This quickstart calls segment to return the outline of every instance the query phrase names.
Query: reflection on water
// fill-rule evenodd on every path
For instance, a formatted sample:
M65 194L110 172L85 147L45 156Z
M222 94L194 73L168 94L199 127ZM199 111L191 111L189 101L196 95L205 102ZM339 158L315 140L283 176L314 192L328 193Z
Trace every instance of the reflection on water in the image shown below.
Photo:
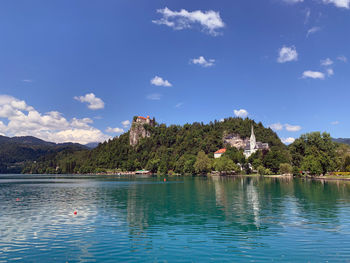
M157 178L114 177L24 176L9 176L0 176L0 262L6 262L10 260L41 262L55 261L59 262L118 261L231 261L309 261L347 261L350 257L350 184L346 182L332 181L331 182L269 178L224 178L220 177L204 178L170 178L166 183Z

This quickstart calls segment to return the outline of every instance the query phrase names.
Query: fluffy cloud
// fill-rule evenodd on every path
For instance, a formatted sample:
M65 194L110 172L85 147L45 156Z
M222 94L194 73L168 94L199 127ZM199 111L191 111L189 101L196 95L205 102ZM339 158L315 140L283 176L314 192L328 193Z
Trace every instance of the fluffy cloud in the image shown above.
M337 125L341 123L338 121L334 121L330 123L333 125Z
M106 132L111 133L118 133L119 134L124 132L124 130L120 128L117 127L115 128L108 127L106 130Z
M88 108L92 110L104 109L104 103L101 99L96 97L94 93L90 93L83 96L75 96L74 99L83 103L88 103Z
M350 0L323 0L323 3L328 4L334 4L336 7L348 9L350 8Z
M347 58L346 57L342 55L343 56L338 56L337 58L338 60L343 62L346 63L347 62Z
M201 65L199 66L206 67L210 67L214 65L215 61L214 59L210 59L206 60L203 56L201 56L198 58L191 59L191 63L194 64Z
M278 131L283 130L284 126L280 123L274 123L276 124L271 124L269 127L274 130Z
M156 86L171 87L172 85L168 80L164 80L162 77L156 76L150 81L151 84Z
M329 66L333 64L334 62L329 58L325 58L327 59L321 60L321 65L324 66Z
M328 68L330 69L327 69L327 74L329 77L333 75L334 75L334 70L332 68Z
M235 116L239 117L244 118L248 116L248 114L247 110L243 109L239 109L241 110L234 110L234 112Z
M324 79L325 78L325 74L321 72L315 71L304 71L302 77L303 78L321 79Z
M282 138L281 141L285 144L290 144L294 142L295 140L295 138L291 137L287 137L289 138Z
M206 11L197 10L192 12L182 9L179 11L173 11L166 7L163 9L158 9L157 12L162 15L162 18L158 20L153 20L152 22L159 25L165 25L172 28L176 30L181 30L191 28L198 23L201 26L203 31L207 32L212 35L215 36L219 34L218 30L226 26L220 16L219 12L216 12L212 10Z
M269 127L274 130L276 131L280 131L284 129L284 127L287 131L291 132L295 132L300 131L302 127L297 125L284 124L278 123L274 123L276 124L271 124Z
M286 124L284 125L286 129L286 130L292 132L296 132L301 130L301 126L295 125Z
M27 105L25 101L6 95L0 95L0 117L6 120L8 124L4 124L4 122L0 121L0 133L4 134L7 136L34 136L44 140L58 143L67 142L72 142L85 144L91 142L101 142L111 138L90 125L94 122L91 119L87 118L80 119L74 118L70 121L63 117L61 113L56 111L53 111L42 114L37 111L31 106Z
M153 93L153 94L146 95L148 96L146 98L150 100L160 100L161 98L161 94L157 93Z
M293 46L289 47L283 46L279 51L279 58L278 56L277 62L282 63L293 61L297 61L298 59L298 54L295 47Z
M321 28L319 27L314 27L310 28L307 32L307 37L309 37L309 35L313 34L321 30Z
M126 120L121 122L124 128L128 128L130 125L131 124L129 120Z

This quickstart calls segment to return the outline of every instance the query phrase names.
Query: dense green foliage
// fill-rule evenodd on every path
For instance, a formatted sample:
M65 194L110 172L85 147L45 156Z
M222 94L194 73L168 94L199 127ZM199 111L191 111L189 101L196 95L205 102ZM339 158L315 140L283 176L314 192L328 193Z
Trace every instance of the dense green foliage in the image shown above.
M201 151L200 158L207 160L206 158L213 159L213 153L219 149L224 147L223 138L225 135L234 133L239 135L243 138L249 137L251 132L251 125L253 125L256 137L258 141L270 143L271 151L261 152L255 156L268 168L273 169L278 171L280 163L285 162L288 154L287 148L270 128L264 128L262 124L249 119L233 118L229 118L222 122L215 121L208 124L199 123L187 124L182 126L176 125L167 126L163 124L156 124L156 127L147 126L152 137L141 139L135 147L130 146L129 141L129 132L101 144L95 149L88 151L80 151L72 153L66 152L59 153L55 155L46 156L36 163L32 163L26 167L25 172L45 172L52 171L58 167L62 173L85 173L101 171L105 169L119 169L125 171L132 171L144 168L161 174L165 174L171 170L177 173L186 174L203 173L208 171L214 167L212 165L204 166L202 161L196 164L197 156ZM239 163L243 165L247 162L242 153L242 151L229 147L225 155L232 160L234 164ZM277 156L276 161L271 159ZM282 153L282 157L278 156Z
M335 170L337 167L337 160L336 149L337 145L333 141L328 133L323 133L315 132L302 135L299 139L298 139L290 146L290 150L292 157L292 162L293 166L297 167L301 170L309 172L311 175L315 175L326 174L327 172Z
M304 174L315 175L325 174L331 171L350 171L350 146L333 142L329 134L316 132L303 135L288 147L282 144L275 132L268 128L264 128L262 124L249 119L230 118L220 122L212 122L208 124L199 123L167 126L163 124L157 124L153 127L147 125L143 126L150 132L151 136L140 140L136 146L130 146L129 139L129 132L101 144L93 150L83 150L69 149L44 155L36 162L29 162L22 172L29 173L91 173L111 171L132 171L143 169L160 174L174 173L181 174L205 174L216 171L222 174L233 173L286 174L300 175L301 170ZM247 159L243 156L243 151L224 144L223 137L229 134L237 134L244 138L250 137L251 126L253 124L257 141L266 142L270 145L270 150L258 151ZM213 153L224 146L227 150L220 159L214 159Z

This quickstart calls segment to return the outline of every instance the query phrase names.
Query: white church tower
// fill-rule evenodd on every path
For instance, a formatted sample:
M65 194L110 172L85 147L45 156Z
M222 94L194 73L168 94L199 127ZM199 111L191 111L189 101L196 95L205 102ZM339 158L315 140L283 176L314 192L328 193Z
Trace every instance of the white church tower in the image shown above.
M257 151L257 147L256 138L254 132L254 128L252 124L251 129L251 134L249 142L249 147L247 146L244 151L244 154L246 158L248 158L254 153Z
M250 143L250 149L252 155L255 151L256 145L256 138L254 132L254 128L252 124L251 128L251 132Z

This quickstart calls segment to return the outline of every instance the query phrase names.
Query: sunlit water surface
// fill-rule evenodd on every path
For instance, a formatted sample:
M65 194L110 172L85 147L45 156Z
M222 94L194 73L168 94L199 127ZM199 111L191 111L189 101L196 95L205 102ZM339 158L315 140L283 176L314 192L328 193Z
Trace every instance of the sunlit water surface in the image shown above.
M16 261L21 262L114 262L118 261L127 262L206 262L214 261L245 262L249 261L302 262L350 262L350 184L346 182L327 182L264 178L170 178L165 182L161 178L58 176L0 175L0 262Z

